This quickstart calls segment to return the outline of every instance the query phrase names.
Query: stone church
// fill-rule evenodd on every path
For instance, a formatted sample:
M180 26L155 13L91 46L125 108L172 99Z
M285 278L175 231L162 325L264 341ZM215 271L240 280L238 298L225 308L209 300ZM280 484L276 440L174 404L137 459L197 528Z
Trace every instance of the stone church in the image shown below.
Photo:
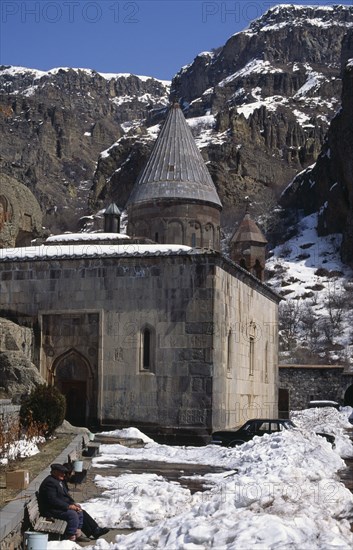
M151 434L207 437L213 430L242 424L248 417L277 417L278 373L277 345L279 296L263 283L266 239L247 213L232 238L229 257L220 252L220 215L222 206L215 187L178 104L171 107L146 165L135 185L127 206L128 219L127 234L120 233L120 211L113 203L105 210L105 232L70 234L49 237L43 245L0 249L0 277L1 309L19 324L33 328L35 337L34 361L44 379L60 389L67 398L67 419L77 425L96 425L100 427L133 425ZM3 195L1 203L10 200Z

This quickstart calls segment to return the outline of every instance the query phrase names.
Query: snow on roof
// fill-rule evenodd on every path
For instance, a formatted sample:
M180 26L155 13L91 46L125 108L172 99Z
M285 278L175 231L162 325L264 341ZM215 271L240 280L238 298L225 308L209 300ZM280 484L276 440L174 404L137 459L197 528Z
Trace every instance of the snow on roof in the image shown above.
M109 240L126 239L130 239L129 235L118 233L106 233L102 232L98 233L99 232L95 233L67 233L59 235L54 235L47 238L45 242L48 243L52 243L70 241L86 241L88 242L93 240L95 241L100 240L104 241Z
M54 244L29 247L8 248L0 249L0 260L9 260L13 261L67 258L93 257L130 256L168 255L194 253L201 253L201 250L196 250L190 247L182 245L154 244L145 245L141 244L126 244L122 245L106 244L97 244L63 245L58 243L56 246Z
M328 404L337 405L339 404L335 401L329 400L311 400L309 403L313 405L314 404Z

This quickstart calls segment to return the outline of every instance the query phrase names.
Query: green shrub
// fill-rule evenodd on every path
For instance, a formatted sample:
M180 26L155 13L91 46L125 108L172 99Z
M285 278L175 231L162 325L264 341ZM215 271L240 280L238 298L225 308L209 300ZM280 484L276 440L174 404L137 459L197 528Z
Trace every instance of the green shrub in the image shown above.
M26 428L34 423L45 426L45 435L46 437L51 435L57 427L61 425L65 417L66 407L66 402L65 397L61 394L57 388L43 384L37 387L21 405L20 416L22 425Z

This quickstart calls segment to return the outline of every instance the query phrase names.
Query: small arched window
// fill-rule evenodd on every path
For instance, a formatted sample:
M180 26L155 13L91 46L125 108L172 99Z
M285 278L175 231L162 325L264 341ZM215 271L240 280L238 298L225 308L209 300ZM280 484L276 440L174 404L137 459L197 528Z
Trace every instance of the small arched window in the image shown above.
M253 270L254 274L258 279L262 280L263 276L262 278L263 271L262 267L258 259L257 259L254 266Z
M249 350L249 376L253 376L254 374L255 353L255 340L253 336L250 336L249 345L250 349Z
M146 328L143 333L143 369L148 370L150 369L151 363L151 334L150 329Z
M232 345L233 344L232 339L232 332L233 331L229 330L227 340L227 372L230 373L232 369L233 352Z
M145 371L154 371L155 340L155 336L154 331L150 326L145 326L141 332L141 338L140 361L140 370Z

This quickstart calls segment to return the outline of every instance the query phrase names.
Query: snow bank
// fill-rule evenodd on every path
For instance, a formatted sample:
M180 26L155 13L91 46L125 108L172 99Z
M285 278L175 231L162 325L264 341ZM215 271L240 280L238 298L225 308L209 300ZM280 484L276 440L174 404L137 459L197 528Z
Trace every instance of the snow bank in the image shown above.
M131 428L118 429L111 431L100 432L100 435L107 437L117 438L136 439L140 439L146 443L150 443L154 444L154 440L149 437L143 433L138 429L133 427L129 427Z
M170 482L155 474L125 474L119 477L97 475L96 484L105 489L101 497L82 504L102 525L118 527L133 527L141 530L126 536L117 536L115 543L108 543L103 540L97 541L91 548L103 550L136 550L157 548L175 550L237 549L258 548L262 550L287 548L309 550L328 548L351 549L353 541L349 523L353 516L353 496L338 479L337 471L345 467L344 461L326 440L310 432L318 429L341 436L344 429L350 425L347 420L350 411L340 412L333 409L313 409L293 415L302 428L256 438L243 446L230 449L211 445L204 447L174 447L149 443L142 449L131 449L117 445L101 445L102 456L93 459L95 467L112 465L122 459L186 463L212 464L230 469L225 472L190 477L202 480L211 489L193 494L175 482Z

